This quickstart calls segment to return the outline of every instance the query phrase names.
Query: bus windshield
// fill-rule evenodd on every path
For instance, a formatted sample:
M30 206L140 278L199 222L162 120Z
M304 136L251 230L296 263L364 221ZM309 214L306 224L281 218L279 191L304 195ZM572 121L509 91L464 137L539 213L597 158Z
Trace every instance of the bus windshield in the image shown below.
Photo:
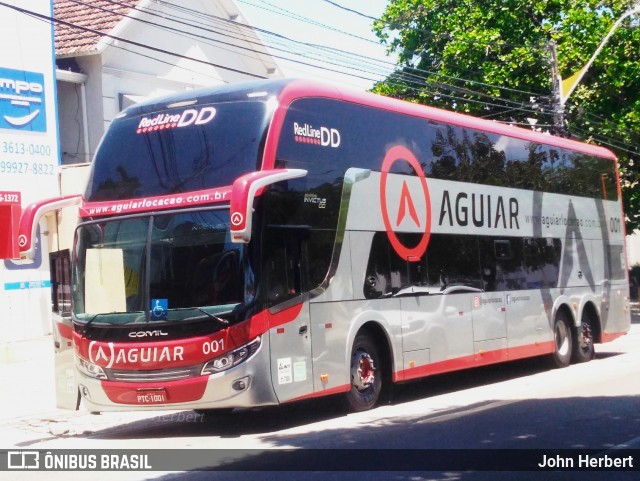
M209 209L130 217L81 224L77 229L76 258L74 273L74 318L80 322L93 322L101 324L128 324L138 322L175 322L209 317L216 319L252 301L254 289L253 274L245 254L247 247L231 243L229 233L229 209Z
M89 202L120 200L189 192L215 187L231 185L235 179L244 174L258 170L261 162L260 148L268 123L268 109L264 101L253 100L215 103L200 106L165 108L161 110L139 112L142 108L125 111L120 118L114 120L97 151L84 199Z

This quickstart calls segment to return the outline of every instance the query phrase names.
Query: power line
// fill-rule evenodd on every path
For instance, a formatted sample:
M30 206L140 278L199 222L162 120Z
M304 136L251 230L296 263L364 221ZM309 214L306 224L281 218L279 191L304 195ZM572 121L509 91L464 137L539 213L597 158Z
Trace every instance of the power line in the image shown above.
M405 71L404 76L405 81L419 85L423 88L427 85L431 85L436 88L442 89L474 96L483 97L500 101L513 105L522 106L522 102L517 102L506 99L499 99L484 93L450 85L428 81L414 74L407 74ZM165 6L178 9L183 12L211 20L225 23L229 23L246 28L250 28L252 32L256 30L299 45L321 48L324 54L333 50L326 47L308 43L294 41L279 34L273 34L273 32L251 28L235 22L200 12L197 12L192 9L182 6L178 7L172 4L163 3ZM366 75L372 73L371 70L366 70L356 67L352 64L346 66L326 58L315 59L325 64L348 68L350 73L333 69L328 70L338 73L354 76L353 71L358 71ZM429 74L457 80L463 82L467 82L492 88L501 88L507 91L517 92L532 95L531 93L499 86L493 86L489 84L448 76L445 76L431 72L422 71ZM457 101L480 103L485 106L497 107L501 108L502 106L498 104L479 101L447 94L441 92L431 92L431 94L450 98ZM308 62L296 61L298 63L316 68L322 68L326 70L326 66L320 67ZM359 75L358 78L373 81L376 79L367 76ZM294 15L287 10L278 7L278 10L284 12L289 16ZM285 57L274 55L274 57L296 62L295 60ZM338 50L338 54L344 54L351 55L351 52L346 52L342 50ZM283 50L289 53L295 53L285 48L278 49ZM148 12L148 10L135 7L139 11ZM536 112L520 107L520 109L534 113ZM190 26L194 26L193 24L184 22L179 22ZM205 30L220 33L216 31L202 27ZM308 21L305 17L296 16L296 18L301 18ZM420 69L411 69L415 72L420 72ZM202 36L191 34L198 38L202 38ZM272 5L267 2L262 2L268 5ZM166 27L155 24L161 28ZM221 42L230 45L234 45L225 42ZM317 54L311 53L312 57ZM246 50L254 51L251 48ZM163 14L162 18L167 18ZM242 48L235 45L235 47Z
M454 37L449 33L438 33L429 31L408 25L400 24L393 22L389 22L379 18L372 17L356 10L343 6L330 0L322 0L325 2L338 8L381 23L389 27L394 30L409 30L432 37L439 37L448 40L454 40L466 43L470 45L477 45L489 47L492 46L498 47L531 48L543 49L547 47L543 44L537 47L527 44L517 44L506 42L485 42L458 38ZM238 0L242 2L246 0Z
M132 20L144 23L158 28L164 30L170 31L175 34L187 38L194 38L205 44L217 47L237 54L244 55L236 51L239 49L258 54L265 54L265 52L221 40L216 40L212 43L211 38L204 35L200 35L195 33L187 33L184 29L176 28L135 17L126 16ZM165 16L156 14L149 10L135 8L140 12L159 17L176 22L178 20L166 18ZM249 44L262 45L258 42L256 42L246 39L241 39L226 33L225 37L229 37L240 40ZM221 32L211 29L201 27L202 30L218 35L222 35ZM193 27L194 25L183 22L177 22L183 25ZM84 2L77 2L89 6L91 5ZM108 0L111 3L121 3ZM228 49L222 46L233 47ZM232 32L230 29L228 32Z
M370 39L353 34L322 23L294 13L286 9L274 5L264 0L260 0L260 2L273 8L262 7L246 0L238 0L239 3L243 3L261 9L297 20L310 25L314 25L330 31L338 33L367 42L378 45L378 43Z
M347 68L352 71L358 71L364 74L373 74L371 61L376 62L380 65L395 66L395 64L378 61L369 57L355 56L359 64L368 69L358 68L353 65L354 54L345 50L333 49L325 46L296 41L272 32L247 26L233 21L196 11L186 7L164 2L159 2L166 7L172 8L191 15L205 18L213 22L221 24L225 27L231 26L250 29L252 33L256 31L302 46L320 49L322 53L316 53L308 50L306 54L292 51L284 43L282 47L270 47L294 55L313 56L317 62L343 68ZM186 22L184 17L179 20L155 13L154 9L144 9L128 2L119 2L108 0L113 5L125 5L133 9L190 27L195 27L214 34L222 33L203 26L199 27L192 23ZM442 77L467 83L529 95L538 95L533 93L456 77L448 76L443 74L412 68L413 71ZM318 66L308 62L272 54L271 57L285 60L314 68L321 68L327 70L325 66ZM217 39L216 43L260 54L264 53L257 50L226 42ZM171 30L182 35L182 30L128 16L133 20L139 21L154 25L160 28ZM307 18L293 14L287 10L277 7L280 12L284 12L288 15L309 23ZM228 35L233 38L251 44L263 46L264 45L244 38L240 39L232 35ZM351 61L347 66L339 62L342 55L349 57ZM481 92L473 92L468 89L466 93L483 97L488 95ZM317 57L327 54L333 54L334 61ZM190 33L191 37L208 40L206 36ZM359 75L358 78L375 82L375 78ZM341 70L328 69L332 72L347 75L350 74ZM86 2L77 1L75 2L90 7ZM100 9L112 13L122 15L107 9ZM227 32L237 33L236 30L226 29ZM452 86L453 91L461 88ZM269 2L261 1L270 6ZM381 71L375 75L382 75ZM343 32L334 28L335 31ZM315 22L319 25L325 25ZM440 85L444 88L448 87Z
M365 60L364 65L368 65L372 66L370 62L373 62L381 68L389 68L396 67L396 63L386 62L346 51L312 43L297 41L279 34L266 30L253 27L249 27L242 25L246 28L251 28L252 31L256 31L270 37L281 39L288 43L292 43L298 46L317 48L321 50L323 54L332 54L338 59L342 56L347 56L350 60L348 65L338 64L334 62L330 62L325 59L317 59L321 62L326 62L352 69L354 69L351 59L355 58L360 61ZM320 26L342 34L354 36L346 32L327 26L319 22L312 21L306 17L301 16L280 7L276 7L263 0L259 0L264 4L273 7L272 9L266 8L244 0L240 0L240 2L300 21L304 23ZM535 93L498 85L493 85L473 80L450 76L413 67L410 68L415 72L430 75L435 75L440 77L467 83L474 85L480 85L491 88L523 94L529 96L536 96L541 97L541 93ZM181 6L177 7L181 11L202 16L206 15L195 11L186 7ZM283 50L296 55L302 55L302 53L292 52L284 43L278 43L283 47L276 47L277 50ZM311 51L307 51L305 57L311 55L318 55ZM162 2L169 7L177 8L176 6ZM364 73L375 73L369 70ZM296 62L291 59L285 58L286 60ZM362 68L357 70L362 72ZM212 17L216 19L220 17ZM272 44L270 48L274 48ZM362 37L356 37L362 39Z
M82 5L125 18L152 26L164 30L170 31L179 36L187 38L194 38L206 44L214 46L210 41L210 37L194 33L186 33L183 29L177 28L136 17L129 16L116 11L93 5L89 3L78 0L72 0L74 3ZM223 33L209 28L201 27L164 16L154 12L153 10L148 10L139 8L126 2L118 2L111 0L105 0L109 3L120 6L129 6L136 11L175 22L181 25L197 28L206 32L222 36ZM237 49L248 51L258 54L266 54L264 52L221 40L215 40L216 47L238 54ZM224 37L230 37L251 44L263 46L258 41L254 41L244 38L233 37L230 33L237 33L229 29ZM233 49L225 49L219 45L233 47Z
M324 65L320 66L306 61L297 60L287 57L271 53L270 57L293 62L310 67L323 69L342 74L349 75L349 73L341 70L327 69L326 64L338 67L342 67L361 72L365 74L372 72L354 67L353 64L346 65L325 59L319 59ZM140 21L164 29L170 30L176 33L198 39L209 45L214 45L214 44L205 40L210 40L208 37L194 33L185 33L183 30L151 22L134 17L128 17L135 21ZM224 45L250 52L260 54L265 54L265 52L233 43L223 41L215 39L215 46ZM212 15L208 15L209 18L219 21L232 26L247 29L254 33L255 29L231 20L227 20ZM255 45L260 47L264 47L263 43L245 38L241 38L231 35L227 36L251 45ZM295 55L297 54L285 48L275 47L272 46L273 49ZM197 27L203 30L212 33L220 35L221 32L205 27ZM182 21L178 21L174 19L168 19L186 26L194 27L196 25ZM153 15L149 10L145 9L136 8L138 11ZM374 78L360 76L361 79L374 81ZM107 0L111 3L119 3L112 0ZM183 10L190 11L184 7L179 7ZM226 30L229 32L238 33L233 30ZM341 51L341 53L351 53L349 52ZM285 39L287 37L278 36ZM163 16L155 14L157 16Z
M498 85L494 85L469 79L450 76L440 73L430 71L411 66L412 67L404 67L419 73L423 73L429 75L435 75L452 80L455 80L475 85L480 85L496 89L524 94L528 96L543 96L543 94L516 89ZM305 17L300 16L280 7L276 7L279 12L268 9L269 11L302 21L306 23L317 24ZM327 0L323 1L342 9L370 19L377 20L374 18L355 10L344 7L334 2ZM257 5L246 0L239 0L240 2L260 8L264 8ZM350 34L334 28L330 29L343 34L349 35ZM260 0L263 4L274 6L264 0ZM395 67L397 64L389 62L387 65ZM540 50L547 52L544 48Z
M197 39L202 42L213 46L209 37L191 32L186 34L185 30L118 13L111 10L93 6L85 2L72 0L76 3L126 17L132 20L152 25L158 28L172 31L178 35ZM271 57L296 63L310 67L319 68L341 74L349 75L349 73L341 70L329 69L323 64L327 64L359 71L365 73L372 73L371 70L366 70L355 68L352 62L347 65L326 59L317 59L319 54L308 52L306 56L312 55L319 61L323 63L322 67L312 63L271 53ZM213 34L222 35L220 31L205 27L199 27L194 24L161 15L150 9L143 9L133 6L135 10L150 15L160 17L185 26L194 27ZM219 48L223 45L258 54L264 55L266 52L217 39L214 44ZM244 28L254 33L255 29L236 22L209 15L208 17L212 20L224 23L228 26ZM231 34L225 35L245 43L263 47L263 43L245 38L240 38ZM300 55L290 49L271 46L272 49L295 55ZM366 65L368 60L374 61L376 59L361 56L357 59L366 61L360 63ZM129 5L128 3L106 0L116 5ZM237 30L227 28L227 32L238 34ZM359 76L365 80L375 81L375 78ZM337 51L342 54L355 55L350 52L344 51ZM326 47L317 46L327 51L332 50ZM299 42L295 42L306 46L313 45ZM184 7L180 7L181 10L189 10ZM191 11L202 16L199 12ZM263 31L269 34L273 32ZM171 3L166 6L173 6Z
M377 18L370 16L356 10L349 8L343 6L337 3L330 0L323 0L324 2L332 5L338 8L355 14L360 16L374 21L378 20Z
M266 79L267 77L248 72L188 56L131 40L111 34L106 33L90 28L38 13L24 9L14 5L10 5L0 1L0 5L45 21L62 25L68 28L80 30L116 40L150 50L179 58L188 60L226 70L258 78Z
M473 103L495 111L485 117L491 117L515 112L528 113L538 116L552 114L545 111L545 106L540 103L538 109L529 108L527 103L499 97L455 85L430 80L417 75L422 73L452 81L462 82L489 88L497 88L509 92L530 95L535 95L528 92L445 75L415 68L411 68L412 73L405 71L392 73L387 79L387 83L404 87L415 92L449 99L454 103ZM111 38L156 52L190 60L216 67L260 78L266 77L201 60L141 43L132 41L72 23L42 15L17 7L0 2L4 6L48 22L55 22L67 29L76 29L91 32L100 36ZM236 22L164 2L157 3L177 8L190 15L200 17L219 24L228 32L237 33L237 27L249 29L253 32L258 31L304 47L316 47L328 52L333 51L329 47L292 40L279 34L250 27ZM179 20L159 14L154 9L141 9L134 5L135 10L218 35L224 34L219 31L185 21L184 17ZM372 70L354 69L353 64L346 66L336 62L331 62L335 66L348 68L350 72L328 69L335 72L374 82L376 78L371 78ZM156 27L180 33L200 39L207 39L202 35L191 33L187 34L176 28L144 20L147 23ZM171 63L149 55L117 46L117 48L166 64ZM299 64L327 70L326 66L322 67L308 62L303 62L284 57L277 57ZM239 46L231 43L219 41L219 43L235 48L243 48L248 51L260 54L265 52ZM111 10L100 8L78 0L73 0L79 4L100 9L116 15L125 16ZM262 46L264 44L226 35L235 39ZM131 3L119 2L109 0L111 4L131 6ZM338 57L342 54L351 55L348 51L336 50ZM625 150L611 140L608 145ZM144 21L135 17L128 16L134 21ZM363 75L354 75L353 70L359 71ZM490 102L481 100L481 98L490 99ZM315 59L327 63L326 59ZM366 66L366 60L376 60L364 57ZM292 51L281 48L288 53ZM374 68L370 63L368 68ZM462 98L459 94L468 96ZM479 98L469 98L474 95ZM495 109L504 109L496 112ZM625 151L636 154L629 150Z
M640 152L637 150L633 150L629 149L627 144L622 141L623 146L621 143L616 143L616 139L609 138L596 133L585 131L581 126L571 125L571 131L576 132L580 134L582 139L586 139L591 138L602 144L617 150L636 156L640 155Z

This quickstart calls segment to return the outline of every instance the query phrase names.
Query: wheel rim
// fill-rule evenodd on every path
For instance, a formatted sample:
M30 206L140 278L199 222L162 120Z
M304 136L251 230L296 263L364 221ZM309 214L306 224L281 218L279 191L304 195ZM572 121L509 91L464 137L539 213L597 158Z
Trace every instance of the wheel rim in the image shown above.
M569 355L571 347L569 342L568 329L564 322L558 322L556 325L555 334L555 338L556 348L559 355L564 356Z
M351 371L352 383L357 390L361 392L366 390L373 386L375 382L375 374L376 370L374 360L367 352L357 350L352 361L352 367Z
M593 343L593 334L591 328L589 324L583 321L579 337L579 342L580 348L585 354L589 353L592 347Z

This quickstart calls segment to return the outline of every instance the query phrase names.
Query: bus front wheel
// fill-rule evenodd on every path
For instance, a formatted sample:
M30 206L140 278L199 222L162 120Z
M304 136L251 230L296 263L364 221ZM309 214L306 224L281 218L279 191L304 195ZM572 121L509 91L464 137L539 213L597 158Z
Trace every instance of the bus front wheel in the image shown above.
M554 324L554 341L555 345L554 352L552 356L553 362L555 366L561 368L566 367L570 364L572 355L572 332L568 318L566 314L559 312L556 317Z
M377 403L381 395L383 384L383 377L381 367L381 360L377 346L368 335L361 333L356 336L354 341L351 354L350 379L351 386L349 391L346 396L349 407L354 411L359 412L373 408Z

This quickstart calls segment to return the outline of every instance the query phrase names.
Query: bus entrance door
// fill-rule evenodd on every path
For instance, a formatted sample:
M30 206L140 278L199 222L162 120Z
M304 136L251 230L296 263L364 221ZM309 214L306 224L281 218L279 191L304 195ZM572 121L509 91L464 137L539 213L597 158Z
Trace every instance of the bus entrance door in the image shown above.
M309 310L309 303L304 303L300 312L294 321L274 327L270 329L271 369L272 383L277 397L280 402L284 402L307 395L313 392L313 382L311 356L311 340ZM295 305L292 309L296 309Z
M75 377L74 353L72 337L73 330L70 317L63 316L53 313L53 320L54 359L55 375L56 406L61 409L78 410L80 403L80 395Z

